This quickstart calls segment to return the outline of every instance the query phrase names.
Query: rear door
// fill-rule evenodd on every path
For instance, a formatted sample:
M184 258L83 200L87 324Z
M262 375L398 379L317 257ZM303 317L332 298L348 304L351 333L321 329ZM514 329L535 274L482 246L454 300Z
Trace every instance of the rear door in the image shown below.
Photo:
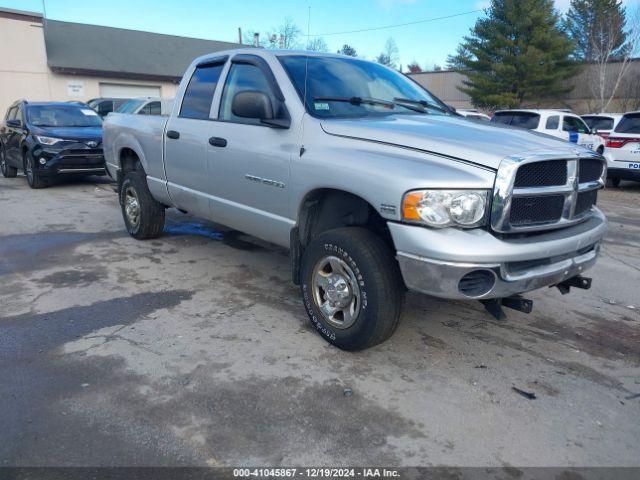
M207 195L208 186L207 153L210 147L208 140L211 136L212 123L211 110L214 94L227 57L225 57L197 65L185 89L179 110L169 117L165 133L165 165L169 194L177 206L195 214L206 217L210 217L209 201Z

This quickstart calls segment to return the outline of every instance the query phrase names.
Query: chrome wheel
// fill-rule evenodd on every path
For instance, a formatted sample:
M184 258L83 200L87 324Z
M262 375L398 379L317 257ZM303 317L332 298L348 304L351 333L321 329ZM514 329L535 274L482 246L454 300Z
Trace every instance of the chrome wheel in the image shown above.
M137 194L134 188L128 187L125 192L124 204L126 216L131 226L136 227L138 226L140 219L140 206Z
M338 329L346 329L354 324L360 311L361 299L361 294L356 277L352 269L340 258L333 256L328 256L321 259L314 268L312 281L314 302L327 322Z

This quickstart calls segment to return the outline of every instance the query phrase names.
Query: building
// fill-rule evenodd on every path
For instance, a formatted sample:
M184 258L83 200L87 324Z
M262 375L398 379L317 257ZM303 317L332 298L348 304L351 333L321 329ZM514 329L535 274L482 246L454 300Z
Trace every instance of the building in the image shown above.
M195 57L212 52L239 47L236 43L205 40L123 29L50 20L45 20L39 13L0 8L0 113L2 117L10 104L17 99L23 98L35 101L85 101L98 97L158 96L168 98L174 97L181 76Z
M525 102L524 108L568 108L577 113L582 114L598 111L598 104L596 92L598 83L598 65L587 64L576 76L565 81L565 86L573 88L564 97L552 100L542 99ZM462 72L451 70L435 71L410 74L412 78L425 87L444 102L455 108L472 108L471 100L468 95L460 91L458 87L464 86L463 82L466 78ZM640 59L633 59L629 65L629 69L624 77L608 110L612 112L617 111L621 112L640 109ZM612 63L609 68L605 88L605 92L611 92L621 64Z

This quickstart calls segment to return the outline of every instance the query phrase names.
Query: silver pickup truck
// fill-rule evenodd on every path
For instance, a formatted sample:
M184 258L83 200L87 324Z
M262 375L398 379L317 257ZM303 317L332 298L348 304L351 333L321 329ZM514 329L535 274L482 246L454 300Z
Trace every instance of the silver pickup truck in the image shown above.
M605 184L606 166L602 157L593 151L541 134L466 120L410 79L379 64L340 55L243 49L202 56L191 63L180 85L172 113L168 118L111 114L104 124L104 151L109 172L117 181L124 220L130 235L141 240L162 234L166 208L174 207L290 249L293 282L300 285L304 306L313 324L328 341L344 349L359 350L387 340L398 324L405 289L445 298L481 300L495 316L503 316L502 306L530 312L532 302L519 294L554 284L565 294L571 287L588 288L591 280L580 275L595 263L608 222L595 205L598 191Z

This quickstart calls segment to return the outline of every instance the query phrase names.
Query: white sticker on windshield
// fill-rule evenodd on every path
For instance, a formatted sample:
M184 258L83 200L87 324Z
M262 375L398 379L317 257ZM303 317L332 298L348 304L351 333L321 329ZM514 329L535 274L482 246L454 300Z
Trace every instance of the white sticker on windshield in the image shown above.
M326 103L314 102L314 109L317 110L330 110L330 108L329 103Z
M81 111L84 115L91 116L97 116L97 114L94 110L86 109L81 109Z

